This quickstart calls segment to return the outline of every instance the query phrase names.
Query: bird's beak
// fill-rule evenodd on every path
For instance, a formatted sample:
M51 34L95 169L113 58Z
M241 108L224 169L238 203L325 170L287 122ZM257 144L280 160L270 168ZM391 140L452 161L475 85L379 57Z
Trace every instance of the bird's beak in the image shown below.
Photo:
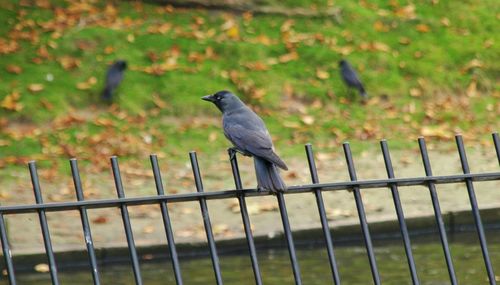
M213 95L205 95L207 96L203 96L201 99L206 101L213 102L215 101L213 97Z

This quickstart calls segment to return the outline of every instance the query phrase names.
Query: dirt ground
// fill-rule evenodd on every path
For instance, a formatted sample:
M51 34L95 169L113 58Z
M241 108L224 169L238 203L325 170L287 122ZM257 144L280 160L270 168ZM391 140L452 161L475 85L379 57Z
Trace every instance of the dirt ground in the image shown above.
M9 237L14 255L19 254L44 251L37 214L6 215ZM127 245L119 208L108 209L93 209L88 211L95 247L119 246ZM177 244L205 240L202 216L197 202L184 202L168 205ZM47 214L53 245L56 251L85 248L78 211L65 212L52 212ZM166 244L161 214L157 205L129 207L136 244L141 245ZM210 216L216 240L240 237L244 234L236 198L215 201L208 201ZM275 196L246 198L254 234L271 236L283 231ZM290 222L293 230L320 227L317 208L313 193L286 195L286 200ZM358 223L353 195L347 191L333 191L323 193L329 219L332 227L340 225ZM205 192L234 188L230 166L225 155L218 157L220 163L208 163L209 159L199 156ZM11 178L0 182L0 194L2 205L25 204L34 202L28 171L24 173L10 173ZM362 189L363 200L369 222L382 219L396 219L392 198L389 189ZM160 159L165 189L169 194L195 192L190 163L170 165ZM400 194L406 218L432 214L432 207L427 187L400 187ZM340 153L318 153L316 161L321 182L340 182L349 180L344 158ZM86 199L116 198L111 171L99 174L89 174L81 171ZM122 173L126 197L156 195L154 182L147 168ZM464 184L437 185L442 211L446 212L471 208ZM370 150L354 157L359 180L387 178L381 154ZM396 177L420 177L425 175L419 153L415 151L393 152L392 156ZM71 177L58 177L52 181L42 181L42 191L46 202L75 201ZM471 172L500 172L499 163L493 148L483 149L467 149ZM458 174L462 172L458 154L454 152L430 150L430 156L434 175ZM478 182L474 184L480 208L500 207L500 181ZM291 171L282 173L288 185L307 184L311 182L306 158L285 159ZM255 187L252 159L239 157L239 162L243 183L246 188Z

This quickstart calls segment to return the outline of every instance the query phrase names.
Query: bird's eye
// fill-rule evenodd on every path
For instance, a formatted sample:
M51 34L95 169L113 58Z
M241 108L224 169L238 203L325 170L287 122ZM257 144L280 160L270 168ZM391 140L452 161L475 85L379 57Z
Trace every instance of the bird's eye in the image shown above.
M216 100L220 101L218 100L221 100L221 98L222 97L218 96L217 95Z

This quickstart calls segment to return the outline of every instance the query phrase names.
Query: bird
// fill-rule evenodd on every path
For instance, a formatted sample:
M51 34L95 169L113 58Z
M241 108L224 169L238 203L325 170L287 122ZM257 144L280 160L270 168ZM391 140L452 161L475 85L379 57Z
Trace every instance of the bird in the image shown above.
M230 149L244 155L253 157L257 181L257 186L258 190L267 190L274 193L286 191L286 186L280 175L278 168L289 170L284 161L275 153L274 148L270 134L261 118L241 101L238 97L229 91L224 90L211 95L204 96L202 99L213 103L222 113L222 122L224 134L234 147Z
M346 60L342 59L339 63L341 76L345 84L350 88L354 88L358 90L363 100L366 100L368 97L363 85L360 80L357 74L350 64Z
M118 60L113 62L108 69L106 76L105 88L104 89L101 96L104 101L111 102L113 98L113 94L115 89L116 89L123 79L123 74L127 67L127 62L123 60Z

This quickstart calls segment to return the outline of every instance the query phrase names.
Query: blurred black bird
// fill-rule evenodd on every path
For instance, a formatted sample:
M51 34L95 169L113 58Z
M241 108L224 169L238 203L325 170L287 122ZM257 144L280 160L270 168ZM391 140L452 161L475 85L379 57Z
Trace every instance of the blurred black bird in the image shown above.
M363 85L360 80L356 72L346 60L341 60L339 63L341 75L344 82L349 88L353 88L357 89L362 97L363 100L366 100L368 96L365 90Z
M246 156L253 156L257 180L259 189L265 189L274 192L286 190L286 186L279 173L278 167L288 171L288 169L286 165L274 151L273 144L269 133L262 119L242 102L237 96L228 91L220 91L214 94L202 97L201 99L214 103L223 115L222 121L223 125L223 130L226 137L234 146L233 150L241 153Z
M114 91L118 86L123 79L123 74L127 67L127 62L123 60L117 60L109 67L106 76L105 88L102 92L102 99L108 102L112 102Z

